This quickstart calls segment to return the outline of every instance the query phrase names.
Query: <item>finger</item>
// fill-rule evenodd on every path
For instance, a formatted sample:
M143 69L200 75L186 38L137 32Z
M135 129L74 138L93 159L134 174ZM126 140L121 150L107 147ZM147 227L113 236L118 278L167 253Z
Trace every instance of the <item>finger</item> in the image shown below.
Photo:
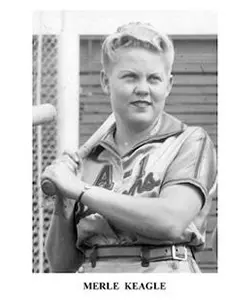
M52 172L60 174L62 172L68 172L68 171L76 175L76 167L75 163L71 161L68 159L64 160L62 160L57 162L57 163L52 166L53 168Z
M79 155L75 152L67 150L66 149L63 153L63 154L69 156L77 165L79 162Z
M77 152L74 153L76 161L80 164L81 162L82 164L82 158L81 158L79 153Z
M83 163L82 159L79 154L78 152L66 151L64 151L64 154L70 158L76 165L74 165L75 169L75 172L76 174L80 172L81 174L83 167Z
M78 152L75 152L74 155L74 159L77 163L78 167L78 171L81 171L82 170L83 162L83 161Z
M70 158L69 157L66 161L65 159L65 164L69 167L72 172L76 174L78 170L79 166L77 163Z
M78 168L78 164L67 155L62 155L62 156L55 160L52 165L55 166L57 166L63 164L67 166L73 173L76 173Z
M82 175L83 171L83 160L79 155L79 169L78 167L79 173L81 173Z
M69 153L71 154L65 153L64 156L64 158L68 159L68 163L71 165L74 170L74 172L77 172L79 168L79 164L80 164L79 158L76 153Z

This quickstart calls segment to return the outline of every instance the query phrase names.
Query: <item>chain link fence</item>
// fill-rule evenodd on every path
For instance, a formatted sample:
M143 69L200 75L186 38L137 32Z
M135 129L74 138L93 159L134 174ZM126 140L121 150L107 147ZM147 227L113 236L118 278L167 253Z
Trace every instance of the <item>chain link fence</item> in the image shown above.
M53 203L41 192L40 185L40 177L46 166L50 164L56 157L57 151L57 125L55 120L53 122L39 126L33 126L33 180L32 184L33 192L32 206L33 244L33 273L49 272L49 264L44 249L45 240L49 226L51 217L53 210ZM32 40L33 58L33 89L32 93L33 97L33 105L37 105L49 103L57 107L57 86L58 70L57 65L58 61L58 37L54 35L41 35L43 36L34 35Z

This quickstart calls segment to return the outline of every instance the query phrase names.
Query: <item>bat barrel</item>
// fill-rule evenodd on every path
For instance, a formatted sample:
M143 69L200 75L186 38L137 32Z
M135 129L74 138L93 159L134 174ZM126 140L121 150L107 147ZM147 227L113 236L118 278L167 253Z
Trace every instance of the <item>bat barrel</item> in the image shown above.
M43 105L33 106L32 113L33 120L32 118L32 124L33 126L40 125L50 122L54 120L56 116L56 110L54 106L50 104L41 104Z

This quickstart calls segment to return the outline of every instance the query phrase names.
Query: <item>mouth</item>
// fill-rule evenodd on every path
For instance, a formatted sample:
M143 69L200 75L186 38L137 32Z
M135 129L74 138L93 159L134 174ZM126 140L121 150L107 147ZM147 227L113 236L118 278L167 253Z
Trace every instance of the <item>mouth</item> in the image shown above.
M132 105L140 108L144 108L152 105L152 103L148 101L142 100L137 100L130 103L132 104Z

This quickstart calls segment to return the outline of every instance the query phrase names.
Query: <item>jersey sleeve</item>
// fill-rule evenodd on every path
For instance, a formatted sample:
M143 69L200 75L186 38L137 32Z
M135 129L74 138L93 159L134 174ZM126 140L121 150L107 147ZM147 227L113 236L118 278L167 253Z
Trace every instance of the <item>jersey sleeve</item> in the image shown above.
M175 158L167 169L165 175L162 185L161 190L167 186L177 184L184 183L188 183L198 188L203 196L203 205L214 186L216 182L216 154L214 145L210 138L204 129L198 127L185 142L182 146Z

